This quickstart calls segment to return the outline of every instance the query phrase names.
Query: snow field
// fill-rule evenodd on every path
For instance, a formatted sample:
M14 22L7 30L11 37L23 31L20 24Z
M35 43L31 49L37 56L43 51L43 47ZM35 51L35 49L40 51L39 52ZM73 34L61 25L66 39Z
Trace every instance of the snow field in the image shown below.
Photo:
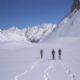
M37 80L55 80L53 79L58 80L80 80L79 76L80 74L80 61L79 63L80 59L80 56L79 51L80 53L80 48L79 39L74 39L72 38L73 39L71 43L71 38L66 39L62 38L64 39L58 40L56 40L53 44L49 43L45 44L47 43L42 43L28 46L27 44L25 45L24 46L25 42L24 43L24 44L20 42L18 46L17 44L14 45L11 43L4 43L3 48L1 42L0 44L0 65L1 63L0 70L0 74L4 75L6 77L0 76L0 79L3 80L34 80L32 79ZM62 60L59 60L58 57L58 49L61 48L62 50ZM57 59L53 60L52 61L52 57L51 53L53 47L55 51L55 58ZM43 58L41 61L40 57L40 53L39 53L41 48L42 48L44 52ZM16 45L17 47L17 48L15 47ZM4 45L6 44L6 46Z

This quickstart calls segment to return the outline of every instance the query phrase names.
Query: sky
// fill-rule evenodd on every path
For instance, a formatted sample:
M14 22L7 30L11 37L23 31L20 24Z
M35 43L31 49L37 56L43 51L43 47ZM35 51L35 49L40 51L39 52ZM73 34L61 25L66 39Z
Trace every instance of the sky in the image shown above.
M53 24L57 23L68 13L69 13L72 3L73 0L0 0L0 26L1 30L3 28L8 28L12 26L15 26L21 28L29 26L32 26L40 24Z

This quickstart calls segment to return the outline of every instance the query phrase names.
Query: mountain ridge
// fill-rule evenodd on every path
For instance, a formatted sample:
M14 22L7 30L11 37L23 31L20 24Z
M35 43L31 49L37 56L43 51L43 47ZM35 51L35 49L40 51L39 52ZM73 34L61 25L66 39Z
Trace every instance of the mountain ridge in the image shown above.
M48 35L51 31L52 33L52 31L55 27L57 25L53 24L41 24L43 25L39 25L31 27L20 29L16 27L12 27L8 29L4 30L1 30L0 28L0 41L23 41L34 42L38 42L43 38L47 36L45 35Z

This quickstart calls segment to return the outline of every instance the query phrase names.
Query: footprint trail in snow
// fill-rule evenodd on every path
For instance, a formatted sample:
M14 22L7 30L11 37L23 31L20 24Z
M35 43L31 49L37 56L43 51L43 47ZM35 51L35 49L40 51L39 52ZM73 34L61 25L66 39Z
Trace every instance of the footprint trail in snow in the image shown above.
M61 60L60 62L63 66L65 70L65 71L71 78L71 80L78 80L80 79L77 79L76 74L71 71L67 66L68 65L65 65Z
M39 64L41 60L40 60L33 62L30 69L28 70L26 70L20 74L15 76L14 79L15 80L19 80L19 77L23 76L29 72L30 72Z
M53 68L53 63L55 62L51 61L49 65L44 72L44 75L43 76L44 80L49 80L49 73L52 68Z

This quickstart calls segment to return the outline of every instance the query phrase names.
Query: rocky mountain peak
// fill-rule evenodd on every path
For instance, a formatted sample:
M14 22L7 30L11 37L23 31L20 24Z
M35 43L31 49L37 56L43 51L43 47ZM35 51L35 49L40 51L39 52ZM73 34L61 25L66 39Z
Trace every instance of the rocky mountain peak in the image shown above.
M79 10L80 8L80 0L73 0L72 9L71 7L71 12L73 12L75 10Z

